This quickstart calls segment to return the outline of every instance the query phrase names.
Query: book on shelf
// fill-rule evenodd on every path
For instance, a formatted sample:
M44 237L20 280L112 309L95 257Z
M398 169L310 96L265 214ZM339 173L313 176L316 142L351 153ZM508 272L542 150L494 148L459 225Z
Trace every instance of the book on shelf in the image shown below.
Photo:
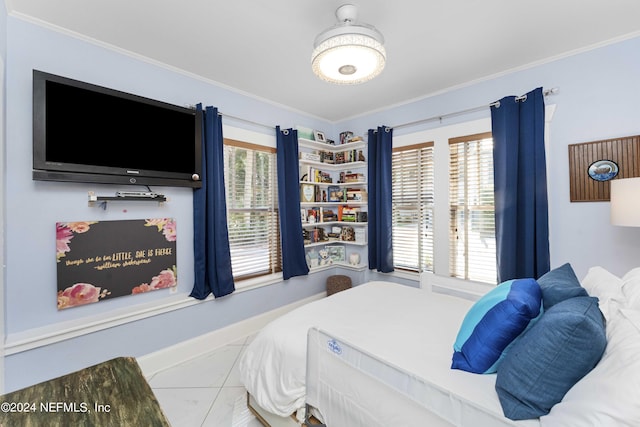
M313 207L307 209L303 215L306 215L307 221L310 224L326 222L330 222L337 221L337 215L333 209L326 209L323 207Z
M329 173L321 170L310 165L301 164L299 167L299 173L300 181L304 182L327 183L332 183L333 181Z
M337 215L333 210L329 209L322 209L321 207L321 214L322 222L328 222L337 221Z
M365 202L368 200L367 193L366 189L362 188L347 188L346 195L346 200L352 202Z
M304 244L323 242L328 240L326 236L323 228L320 227L316 227L312 229L303 229L303 240Z
M346 205L342 205L338 207L338 221L351 222L366 222L367 217L366 212L363 212L360 208L356 207L351 207Z
M364 174L360 173L345 173L344 176L344 181L342 182L349 183L360 182L364 182L365 180Z
M334 153L330 151L320 151L319 154L319 161L323 163L332 164L334 164Z

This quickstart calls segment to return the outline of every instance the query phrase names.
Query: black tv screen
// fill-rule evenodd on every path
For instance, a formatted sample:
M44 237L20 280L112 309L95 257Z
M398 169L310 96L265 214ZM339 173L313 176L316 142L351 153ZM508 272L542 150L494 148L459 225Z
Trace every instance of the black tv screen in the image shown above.
M99 183L201 187L201 115L194 109L182 107L35 70L33 74L33 180L69 181Z

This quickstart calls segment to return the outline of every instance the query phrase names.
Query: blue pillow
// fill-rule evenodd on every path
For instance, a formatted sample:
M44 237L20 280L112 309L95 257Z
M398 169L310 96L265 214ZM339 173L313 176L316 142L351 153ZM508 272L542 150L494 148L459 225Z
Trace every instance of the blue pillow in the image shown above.
M503 360L498 369L495 387L505 416L513 420L537 418L547 414L556 403L560 402L570 388L595 367L602 356L606 346L606 338L604 318L598 307L598 299L594 297L576 297L560 302L544 313L540 320L517 341Z
M580 296L588 296L587 291L582 287L573 270L570 264L567 263L546 273L537 280L542 290L543 302L545 311L549 309L556 304L567 299Z
M466 315L461 326L454 344L454 351L451 368L476 373L492 373L496 372L497 367L508 348L518 336L537 320L542 313L542 299L541 290L535 279L516 279L504 282L486 294L472 306Z

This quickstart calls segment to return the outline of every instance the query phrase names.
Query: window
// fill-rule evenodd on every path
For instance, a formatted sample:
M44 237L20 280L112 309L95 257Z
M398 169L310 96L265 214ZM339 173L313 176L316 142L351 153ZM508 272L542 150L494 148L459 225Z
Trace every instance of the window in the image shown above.
M449 139L450 155L449 191L450 203L450 254L449 258L450 274L455 277L489 283L495 283L497 278L496 265L496 253L493 174L493 142L491 133L483 133L457 138Z
M392 156L392 220L394 267L398 269L420 272L433 270L433 211L434 195L433 160L433 142L394 148Z
M277 186L275 149L225 138L224 144L225 180L229 237L233 275L236 281L281 271L281 258L277 203Z

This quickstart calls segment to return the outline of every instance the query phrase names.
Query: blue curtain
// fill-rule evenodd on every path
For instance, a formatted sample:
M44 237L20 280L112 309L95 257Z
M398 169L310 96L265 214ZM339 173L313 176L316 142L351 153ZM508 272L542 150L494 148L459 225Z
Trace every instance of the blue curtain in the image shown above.
M300 208L298 148L297 130L291 129L281 130L277 125L276 130L277 147L276 148L277 160L279 217L281 238L283 278L286 280L295 276L307 275L310 271L306 262Z
M216 298L231 294L235 289L232 272L228 233L227 223L224 175L224 164L222 122L217 109L209 106L202 114L202 104L197 104L197 110L200 115L204 114L202 129L203 146L202 159L202 187L194 190L193 201L194 223L194 286L190 296L199 299L205 299L211 292Z
M368 258L369 268L385 273L393 271L392 216L392 175L391 171L392 151L392 129L382 126L368 131L368 250Z
M491 110L494 147L494 169L496 242L498 282L516 278L539 277L548 271L550 267L546 165L544 141L545 114L544 99L542 88L538 88L521 97L509 96L492 105Z

